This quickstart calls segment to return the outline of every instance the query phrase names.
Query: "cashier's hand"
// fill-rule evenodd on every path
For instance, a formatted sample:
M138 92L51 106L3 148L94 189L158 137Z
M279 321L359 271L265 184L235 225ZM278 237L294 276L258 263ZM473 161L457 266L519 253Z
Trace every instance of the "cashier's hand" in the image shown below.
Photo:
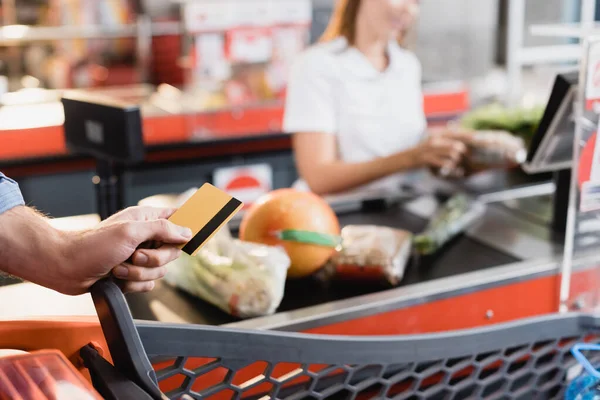
M151 291L154 287L154 281L163 277L166 271L165 265L179 257L181 251L176 246L185 243L191 239L192 233L189 229L175 225L166 219L176 210L147 207L131 207L116 214L102 222L94 229L79 233L75 239L71 241L69 253L74 261L69 263L71 270L66 274L70 282L65 282L67 294L77 294L86 292L96 281L111 274L120 280L121 287L126 292ZM137 248L142 244L151 241L161 243L160 248Z
M467 151L467 147L462 139L465 133L442 130L431 131L429 136L414 149L415 159L417 167L426 167L439 169L446 168L454 168L460 164Z

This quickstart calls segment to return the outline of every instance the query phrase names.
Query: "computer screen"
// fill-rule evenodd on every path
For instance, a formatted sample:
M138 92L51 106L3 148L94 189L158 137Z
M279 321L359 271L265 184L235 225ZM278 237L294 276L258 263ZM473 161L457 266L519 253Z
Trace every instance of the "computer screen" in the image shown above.
M67 146L71 152L89 155L101 159L126 164L139 162L143 161L145 153L140 109L137 105L131 104L109 97L85 91L67 91L61 99L64 111L64 133Z
M555 79L552 89L541 120L529 146L527 158L522 168L530 174L571 169L575 128L574 105L577 98L579 73L576 71L558 74ZM591 111L586 111L582 117L583 131L583 145L595 131L597 126L597 115Z

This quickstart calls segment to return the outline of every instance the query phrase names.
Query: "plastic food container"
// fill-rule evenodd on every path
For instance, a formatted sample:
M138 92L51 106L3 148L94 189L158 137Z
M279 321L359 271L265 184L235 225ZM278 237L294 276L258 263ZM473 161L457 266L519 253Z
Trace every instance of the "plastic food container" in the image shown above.
M25 400L98 400L102 399L89 383L74 367L61 352L52 350L12 355L0 358L0 399Z

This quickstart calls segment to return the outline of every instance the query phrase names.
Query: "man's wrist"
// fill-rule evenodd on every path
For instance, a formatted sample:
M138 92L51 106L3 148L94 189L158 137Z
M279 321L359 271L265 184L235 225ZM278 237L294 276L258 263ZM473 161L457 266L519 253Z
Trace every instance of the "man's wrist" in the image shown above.
M61 231L53 227L45 216L34 209L24 206L18 206L1 215L0 232L0 270L34 283L60 291L68 279L68 266L70 250L70 241L68 232Z
M66 294L72 294L73 274L73 266L79 264L79 255L76 251L77 245L82 232L78 232L64 231L53 227L51 228L55 233L52 245L54 246L53 257L53 266L52 270L56 272L49 286L60 292ZM83 281L81 284L83 289L84 284Z
M57 267L60 272L60 267L64 264L66 259L68 259L70 251L69 241L67 237L70 233L51 227L54 234L53 236L52 245L55 250L52 252L53 256L53 263L55 267Z

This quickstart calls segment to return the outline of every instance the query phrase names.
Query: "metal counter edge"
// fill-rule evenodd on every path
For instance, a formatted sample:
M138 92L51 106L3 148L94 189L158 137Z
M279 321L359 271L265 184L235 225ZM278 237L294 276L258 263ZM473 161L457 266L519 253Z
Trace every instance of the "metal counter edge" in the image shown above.
M520 262L498 267L412 285L325 304L248 320L222 325L229 328L289 331L302 331L321 326L373 315L428 302L470 293L504 285L560 273L561 257ZM574 270L579 271L592 268L594 264L600 263L600 255L594 255L578 259Z

